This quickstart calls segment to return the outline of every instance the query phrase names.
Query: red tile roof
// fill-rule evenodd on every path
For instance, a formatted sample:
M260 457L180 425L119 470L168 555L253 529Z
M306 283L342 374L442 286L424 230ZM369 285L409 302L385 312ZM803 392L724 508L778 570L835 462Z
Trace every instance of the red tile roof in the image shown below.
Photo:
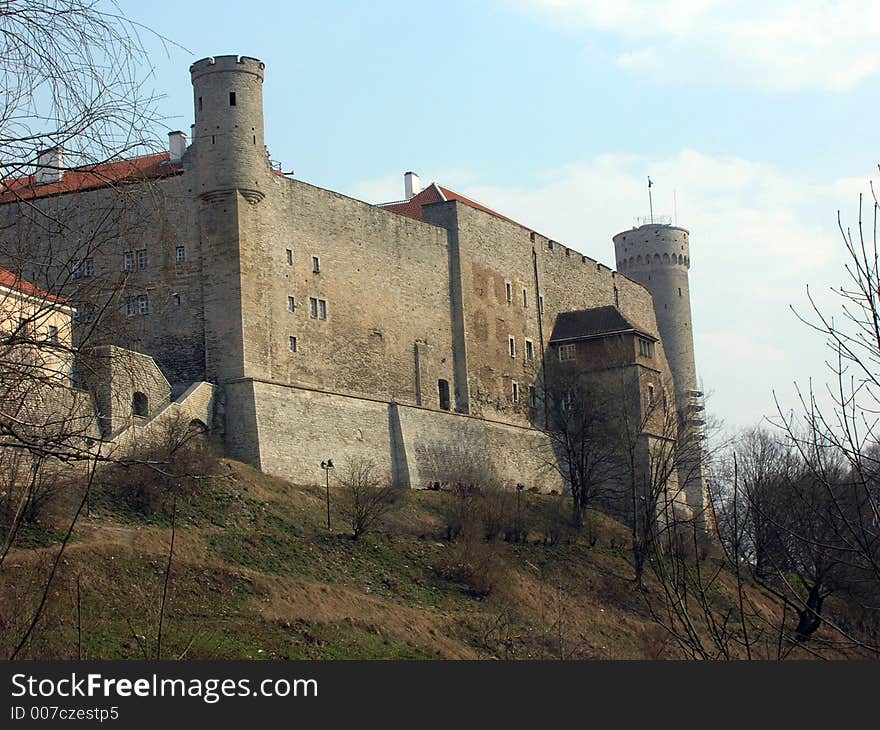
M0 268L0 286L8 288L39 299L54 302L60 304L67 303L64 299L51 294L41 289L32 283L5 269Z
M37 184L33 175L23 177L8 181L0 194L0 204L17 200L39 198L66 193L101 188L116 184L123 184L167 177L179 173L182 168L180 163L169 163L170 157L169 152L163 152L89 166L65 170L60 182Z
M386 204L380 206L386 209L419 220L423 220L422 209L423 205L445 201L453 200L524 228L531 229L479 203L445 187L432 183L408 201Z

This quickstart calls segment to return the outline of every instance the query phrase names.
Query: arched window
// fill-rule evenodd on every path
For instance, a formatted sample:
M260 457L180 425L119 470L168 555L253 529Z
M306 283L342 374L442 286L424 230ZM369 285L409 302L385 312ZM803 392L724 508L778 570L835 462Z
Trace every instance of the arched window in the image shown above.
M654 254L653 258L653 262L656 264L660 264L661 261L660 256L659 254Z
M438 389L440 405L440 408L449 411L451 406L450 399L450 391L449 382L443 378L438 381Z
M670 263L670 259L669 254L665 253L663 255L663 262L664 264L668 264Z
M148 396L142 392L135 392L132 401L132 415L140 417L147 417L149 410Z
M636 262L639 266L642 262L642 258L641 255L638 255L636 258Z

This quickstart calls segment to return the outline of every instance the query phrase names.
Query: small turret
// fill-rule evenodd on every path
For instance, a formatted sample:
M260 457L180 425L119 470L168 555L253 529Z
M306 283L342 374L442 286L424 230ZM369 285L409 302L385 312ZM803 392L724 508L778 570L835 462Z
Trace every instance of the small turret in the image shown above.
M193 146L198 174L198 194L204 199L237 191L254 204L263 199L266 176L270 173L268 157L265 147L262 96L265 64L255 58L233 55L226 55L202 59L191 65L190 70L194 93L195 121L193 128Z

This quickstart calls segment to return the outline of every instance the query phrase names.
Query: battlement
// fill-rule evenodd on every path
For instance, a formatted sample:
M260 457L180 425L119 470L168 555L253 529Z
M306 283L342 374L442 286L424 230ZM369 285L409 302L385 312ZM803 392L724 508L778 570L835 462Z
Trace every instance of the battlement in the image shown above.
M264 80L265 64L258 59L246 56L230 55L222 55L224 56L208 57L197 61L190 66L190 72L193 81L200 77L210 73L221 72L232 72L251 73Z
M613 238L618 270L623 271L640 267L678 267L689 268L689 233L685 228L657 223L643 225L618 234Z

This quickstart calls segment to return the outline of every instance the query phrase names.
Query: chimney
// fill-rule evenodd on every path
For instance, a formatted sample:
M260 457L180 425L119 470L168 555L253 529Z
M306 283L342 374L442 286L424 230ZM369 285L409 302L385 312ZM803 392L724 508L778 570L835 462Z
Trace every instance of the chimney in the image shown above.
M173 131L168 133L169 141L170 162L175 163L180 162L186 150L187 146L186 142L187 138L184 132L180 131Z
M62 178L63 174L63 149L59 146L39 151L36 165L35 178L37 184L43 184L59 182Z
M409 200L421 191L419 176L413 172L407 172L404 174L405 192L405 196L406 200Z

